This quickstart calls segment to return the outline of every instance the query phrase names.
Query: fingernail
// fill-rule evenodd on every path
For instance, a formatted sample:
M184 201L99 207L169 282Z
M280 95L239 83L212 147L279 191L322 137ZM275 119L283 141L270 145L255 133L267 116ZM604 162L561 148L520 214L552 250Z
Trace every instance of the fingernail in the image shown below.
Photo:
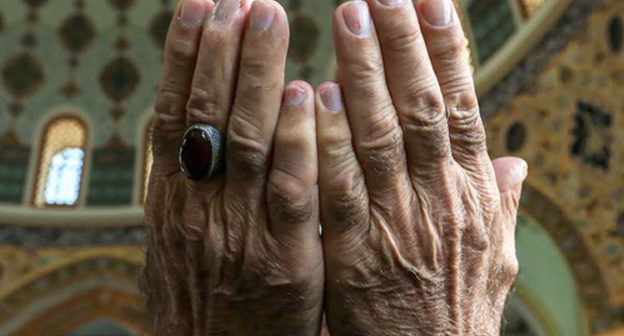
M341 91L339 86L335 84L331 84L322 90L320 94L321 101L325 108L331 111L335 112L339 112L345 109L342 100L342 96Z
M402 0L378 0L379 3L386 6L391 7L401 4L404 1Z
M182 25L190 27L196 27L202 25L204 21L206 14L206 7L204 4L203 0L184 0L181 10L179 19Z
M511 177L510 178L510 186L512 186L512 189L518 188L518 187L522 186L528 175L528 167L527 162L523 160L522 164L516 165L514 169L510 172Z
M298 85L294 84L290 84L285 90L284 97L284 104L287 106L297 106L301 105L306 96L306 92L303 88Z
M228 22L241 7L243 3L241 0L220 0L217 4L214 10L213 22L221 24Z
M259 1L255 1L253 5L252 4L251 15L249 25L249 29L253 32L259 33L269 29L274 19L275 14L275 10L273 6L264 1L260 0Z
M360 36L369 36L371 33L371 20L369 10L366 2L362 1L354 1L344 8L343 13L346 24L349 30L354 34Z
M420 8L422 14L428 23L434 26L440 27L447 26L451 22L452 12L452 5L451 0L422 0L423 2Z
M521 166L521 171L522 181L526 180L526 179L528 175L528 165L525 160L524 162L523 160L523 164Z

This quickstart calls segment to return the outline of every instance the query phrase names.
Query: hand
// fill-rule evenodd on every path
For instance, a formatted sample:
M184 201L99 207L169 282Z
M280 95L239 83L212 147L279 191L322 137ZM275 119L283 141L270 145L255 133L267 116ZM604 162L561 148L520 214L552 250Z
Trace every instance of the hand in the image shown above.
M416 10L410 0L368 0L343 4L336 12L334 19L334 37L339 69L340 84L323 83L317 91L317 135L319 151L319 177L326 277L326 311L330 333L334 336L363 335L499 335L500 320L507 296L518 270L514 244L514 230L521 184L526 175L526 163L519 159L509 158L491 162L487 152L485 136L460 22L450 0L420 0Z
M293 82L284 90L284 71L289 38L289 28L285 11L277 2L257 0L252 7L242 0L221 0L216 6L209 0L182 0L170 27L165 50L164 71L157 98L153 135L154 159L146 205L148 240L146 263L141 286L148 299L148 307L153 313L154 329L158 335L318 335L321 322L324 278L321 240L319 234L317 167L313 89L304 82ZM191 182L180 170L177 155L185 129L195 123L211 124L227 136L226 175L210 181Z

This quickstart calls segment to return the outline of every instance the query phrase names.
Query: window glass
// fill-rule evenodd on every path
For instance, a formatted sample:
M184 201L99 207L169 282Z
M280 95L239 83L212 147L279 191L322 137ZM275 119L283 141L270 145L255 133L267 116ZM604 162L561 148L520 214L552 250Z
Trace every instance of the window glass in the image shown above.
M77 204L80 196L80 189L84 164L86 140L86 128L81 121L73 117L61 117L50 122L45 129L40 150L38 173L35 186L34 204L39 207L43 207L47 205L63 205L68 206Z
M83 150L79 148L67 148L62 150L53 156L51 162L46 183L45 194L45 203L52 205L72 205L77 203L79 195L80 186L84 156Z

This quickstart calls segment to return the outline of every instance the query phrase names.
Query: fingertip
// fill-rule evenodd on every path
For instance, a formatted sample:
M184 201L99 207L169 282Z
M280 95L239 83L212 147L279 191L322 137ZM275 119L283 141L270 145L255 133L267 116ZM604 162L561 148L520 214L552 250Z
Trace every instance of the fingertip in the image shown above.
M318 109L322 112L340 113L340 112L344 111L345 107L340 85L337 83L332 81L328 81L323 83L317 88L316 93L316 97L317 104L320 108Z
M210 4L213 4L211 0L184 0L179 3L176 19L177 18L176 22L178 26L190 28L195 28L199 27L203 25L208 15L209 10L211 9Z
M520 158L514 157L505 157L493 161L493 164L499 189L501 193L516 189L522 185L528 174L528 165L526 161Z
M290 82L289 81L289 86L292 85L296 85L302 88L308 93L313 92L314 89L312 87L309 83L303 80L294 80Z
M304 81L298 80L294 80L289 83L284 90L283 102L283 106L285 110L300 110L301 112L305 112L305 114L314 115L313 110L314 111L312 102L313 92L311 85Z
M454 6L451 0L424 0L418 2L417 6L417 10L420 17L424 18L424 21L431 26L440 28L450 26L453 20L453 16Z

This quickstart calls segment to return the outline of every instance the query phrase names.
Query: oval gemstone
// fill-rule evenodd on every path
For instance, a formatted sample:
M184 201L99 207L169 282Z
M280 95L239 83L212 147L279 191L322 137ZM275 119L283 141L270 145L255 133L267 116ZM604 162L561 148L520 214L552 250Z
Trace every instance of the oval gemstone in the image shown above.
M180 159L183 172L191 179L196 180L200 180L206 177L212 164L212 147L210 141L206 132L198 129L193 129L187 133L183 141L180 154Z

